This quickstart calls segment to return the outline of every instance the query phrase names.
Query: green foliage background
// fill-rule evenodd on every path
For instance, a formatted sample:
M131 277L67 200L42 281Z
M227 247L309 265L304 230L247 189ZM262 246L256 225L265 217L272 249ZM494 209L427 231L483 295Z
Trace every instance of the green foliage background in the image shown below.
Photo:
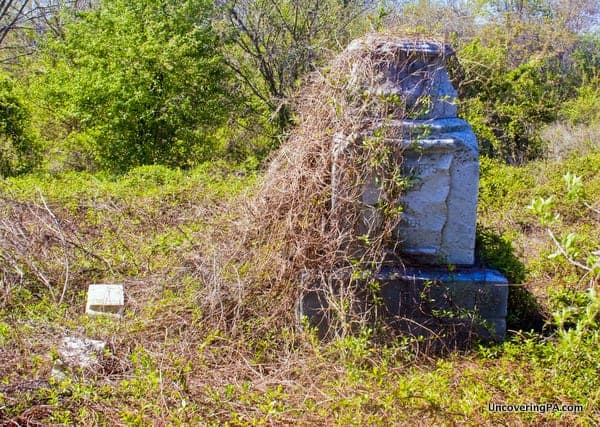
M12 77L0 71L0 178L24 173L33 169L39 160L40 151L39 142L32 128L30 114Z
M571 122L592 121L597 109L597 66L591 64L597 63L600 58L600 49L586 46L586 39L569 33L545 35L543 26L521 28L518 22L512 27L495 26L483 29L483 34L466 43L458 52L459 66L454 70L459 93L461 114L473 127L478 137L482 154L514 164L519 164L545 156L544 142L540 134L544 124L552 123L560 117L567 117ZM559 37L571 39L566 47L545 44L544 37ZM542 38L536 43L529 42L523 46L523 39Z
M26 44L28 56L14 55L0 43L0 313L0 424L79 425L416 425L600 425L600 297L598 293L600 197L600 35L581 23L597 1L418 1L398 2L251 0L216 3L210 0L99 0L91 8L71 9L49 16L52 26L8 34ZM246 198L262 180L261 162L287 135L294 123L294 95L311 72L369 28L416 37L436 36L452 43L459 59L451 67L459 94L459 113L472 124L481 144L477 247L482 263L499 269L510 279L507 341L433 357L421 353L423 337L384 337L368 328L329 342L319 341L309 329L279 323L259 310L274 303L254 296L241 279L253 269L227 248L236 244L248 215ZM67 367L63 380L51 372L59 364L58 339L63 336L83 336L109 342L95 372ZM89 283L125 283L127 308L122 319L82 315ZM491 402L581 404L584 411L497 413L487 409ZM265 273L249 285L287 293L287 286ZM278 270L275 241L256 250ZM234 5L252 27L233 26L227 14ZM237 313L242 303L252 308L244 319ZM550 156L552 146L564 148L559 159ZM533 198L546 212L526 208ZM551 234L566 252L560 254Z
M15 81L2 91L13 94L12 86L19 88L18 103L24 115L19 120L23 132L4 137L3 174L23 173L35 167L50 171L73 170L124 172L139 165L156 164L186 168L218 157L257 163L282 142L294 123L294 97L309 73L316 70L354 38L373 28L414 37L442 36L454 46L458 59L450 66L459 95L459 114L471 123L480 141L481 153L515 165L546 156L549 142L543 137L544 126L560 120L570 125L589 124L600 121L599 67L600 63L600 39L597 33L583 30L583 20L594 8L585 0L577 4L581 19L558 5L546 5L534 1L500 4L477 0L450 7L443 2L405 2L400 6L384 2L360 1L282 1L242 0L216 3L212 0L177 0L167 3L156 0L103 0L86 9L61 9L52 16L52 31L26 33L34 54L7 62L7 79Z
M169 2L141 0L132 1L104 0L93 10L79 13L65 25L62 38L47 38L35 65L36 73L31 79L31 94L36 100L42 126L52 128L49 151L58 152L77 167L85 169L98 168L121 171L140 165L159 163L172 166L188 166L211 158L220 146L214 132L224 123L233 101L227 87L229 74L222 61L215 36L210 26L211 2L203 0L181 0Z

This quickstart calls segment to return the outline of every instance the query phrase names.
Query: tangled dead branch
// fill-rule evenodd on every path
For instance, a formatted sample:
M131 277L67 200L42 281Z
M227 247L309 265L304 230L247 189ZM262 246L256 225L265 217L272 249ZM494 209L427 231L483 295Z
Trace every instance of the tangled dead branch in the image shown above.
M286 142L274 156L256 197L244 206L247 229L234 257L242 274L236 277L236 286L220 294L221 299L237 295L229 317L245 317L238 307L241 300L246 309L287 323L294 322L294 306L303 290L317 288L326 291L338 331L348 331L372 316L365 315L368 297L370 287L377 288L371 275L386 261L402 262L397 256L394 230L401 218L400 195L411 185L401 169L403 150L398 144L390 143L389 121L418 116L427 105L426 98L409 104L402 94L381 92L375 89L382 86L391 67L410 67L411 62L418 60L418 54L399 57L396 49L387 49L390 39L398 40L392 36L371 36L368 43L359 44L343 52L325 70L311 74L296 101L297 123Z
M71 267L79 254L96 259L99 258L87 249L78 235L76 224L59 217L53 210L42 194L39 193L40 203L24 202L1 196L2 208L0 212L0 276L1 294L0 306L9 303L12 291L16 287L27 284L29 290L34 290L37 283L44 286L52 299L60 304L64 299L69 286L76 278L78 272L73 272Z

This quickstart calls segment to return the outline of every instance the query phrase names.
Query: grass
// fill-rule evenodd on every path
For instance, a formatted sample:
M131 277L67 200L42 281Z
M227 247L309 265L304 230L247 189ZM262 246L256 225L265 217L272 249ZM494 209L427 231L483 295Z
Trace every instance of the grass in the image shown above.
M583 274L565 260L546 258L554 249L551 240L526 207L533 197L563 194L562 177L568 170L582 177L585 199L592 204L600 200L600 154L593 152L585 156L558 162L534 162L518 169L482 159L479 221L488 259L500 269L510 269L543 313L557 313L568 307L580 308L565 314L565 324L540 331L515 331L504 344L478 346L471 350L435 357L416 352L414 342L399 337L384 343L369 331L320 343L312 332L251 315L232 327L232 314L222 309L222 301L210 297L218 281L235 279L236 269L226 265L213 268L220 240L235 227L238 196L253 190L257 177L219 165L208 165L186 172L156 167L139 168L120 178L74 172L62 175L30 175L0 182L0 194L6 203L0 207L5 224L20 224L27 238L14 243L38 250L27 257L14 255L25 273L23 278L5 273L0 279L0 417L7 425L370 425L527 425L531 424L596 425L600 422L600 341L593 295L585 293L588 282L580 280ZM98 371L71 370L66 380L52 380L50 372L58 356L59 339L65 335L105 340L108 344ZM86 284L103 281L125 283L127 306L124 318L87 317L84 312ZM557 234L576 231L585 237L584 248L598 248L597 219L577 202L557 197L556 208L562 219L552 226ZM488 410L489 403L583 404L583 412L537 412L499 413ZM70 264L65 296L59 301L66 275L65 260ZM49 283L41 283L33 268L42 270ZM60 232L73 244L61 241ZM517 301L514 310L526 303Z

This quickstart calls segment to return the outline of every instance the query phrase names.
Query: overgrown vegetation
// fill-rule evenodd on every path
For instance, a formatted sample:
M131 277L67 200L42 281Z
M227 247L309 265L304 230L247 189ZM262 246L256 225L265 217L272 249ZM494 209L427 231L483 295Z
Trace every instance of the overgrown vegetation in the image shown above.
M249 0L216 4L194 0L173 2L104 0L97 2L25 2L22 11L9 1L0 16L0 55L4 69L0 78L0 423L11 425L362 425L541 424L596 425L600 422L600 329L599 264L600 194L599 37L590 30L597 13L595 2L406 2L397 7L369 2L265 2ZM395 251L389 234L398 220L397 196L410 184L394 168L403 155L386 145L386 125L372 122L373 114L411 116L401 101L364 90L373 77L367 71L373 58L363 51L343 54L327 68L318 68L366 28L387 28L410 37L439 35L455 47L458 61L451 67L460 93L459 113L473 124L482 150L478 227L478 257L511 279L507 341L438 355L427 352L427 340L390 333L376 324L377 284L368 278ZM124 283L127 305L123 318L91 317L83 314L88 283ZM326 341L307 323L298 328L295 303L305 288L328 290L332 329ZM70 336L100 339L108 344L92 370L69 367L59 360L60 338ZM357 201L371 179L382 187L378 215L366 216ZM491 404L566 404L563 410L502 413L489 410ZM281 144L266 167L269 151ZM569 405L582 405L581 412L567 410ZM66 375L51 372L61 366Z
M403 176L401 171L403 147L387 142L393 130L387 123L378 121L380 117L408 118L421 114L424 108L419 98L410 103L394 94L379 93L377 89L385 83L386 70L395 67L407 67L420 59L419 53L399 59L389 44L395 42L393 37L379 35L368 37L336 57L323 73L313 73L296 103L298 125L272 160L253 206L253 216L248 243L259 248L244 247L250 266L249 281L264 286L264 282L256 279L266 274L281 293L274 300L287 314L281 313L281 318L293 323L294 307L302 289L321 292L328 301L330 332L345 335L367 325L366 307L377 311L365 287L372 286L376 294L377 283L370 278L386 260L399 262L393 232L401 218L400 195L410 186L409 177ZM361 201L368 186L377 187L379 201L366 208Z
M219 270L214 267L225 236L240 226L231 205L255 185L255 178L212 166L181 173L157 166L138 168L118 180L78 172L55 177L31 175L4 181L1 192L16 202L3 206L3 234L8 224L17 224L34 239L54 254L24 250L19 264L35 263L53 285L54 299L32 270L27 270L24 280L3 274L2 324L2 415L17 422L94 424L99 423L283 423L386 424L390 419L409 424L417 419L433 424L456 422L491 424L499 422L559 422L593 425L598 419L597 373L598 347L596 282L563 257L547 258L558 249L527 206L533 198L555 196L562 221L551 226L558 237L573 231L590 237L579 244L582 259L600 244L592 232L599 218L586 212L582 201L598 200L600 155L596 153L561 163L532 162L524 168L484 162L479 221L502 236L497 267L506 271L516 253L528 269L522 285L548 312L555 313L543 333L529 333L527 323L512 323L524 329L504 343L435 359L417 353L410 341L400 339L374 343L368 330L325 342L276 318L286 309L271 305L279 290L269 276L263 279L270 289L246 306L244 319L223 308L234 307L218 293L223 282L237 283L236 258ZM65 381L49 380L58 344L57 338L68 334L106 340L110 344L96 372L72 372ZM125 283L128 307L124 319L91 318L81 314L87 283L105 281ZM500 414L488 411L489 402L583 404L584 412ZM582 199L570 201L564 198L566 170L580 177ZM62 305L57 304L64 282L64 248L69 257L71 276ZM63 246L57 229L80 246ZM232 302L249 291L229 287ZM252 316L253 310L263 314L269 307L274 317ZM20 217L6 214L21 202ZM276 265L272 255L263 249L263 256ZM40 194L57 221L49 215ZM579 215L571 207L581 206Z

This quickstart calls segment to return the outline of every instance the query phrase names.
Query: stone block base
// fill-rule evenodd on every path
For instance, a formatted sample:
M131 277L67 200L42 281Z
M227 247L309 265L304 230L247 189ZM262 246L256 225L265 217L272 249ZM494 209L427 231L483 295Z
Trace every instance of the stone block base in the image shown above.
M503 340L506 333L506 324L508 293L508 280L496 270L478 267L469 267L452 269L431 267L419 268L412 267L404 268L387 268L381 270L376 277L381 285L381 296L388 314L402 324L401 319L409 319L418 323L426 319L433 319L442 324L472 324L474 333L484 339Z
M379 295L389 324L402 333L411 336L422 336L429 339L442 338L444 346L462 347L476 338L492 341L501 341L505 338L508 294L508 280L496 270L478 267L467 267L452 269L437 267L415 268L383 267L375 277L380 286ZM311 287L299 298L297 312L299 318L305 317L310 325L316 328L320 337L330 336L335 328L336 322L332 320L339 317L330 306L330 301L337 299L340 293L347 293L338 288L325 290ZM368 309L364 297L356 294L360 286L355 287L355 309Z

